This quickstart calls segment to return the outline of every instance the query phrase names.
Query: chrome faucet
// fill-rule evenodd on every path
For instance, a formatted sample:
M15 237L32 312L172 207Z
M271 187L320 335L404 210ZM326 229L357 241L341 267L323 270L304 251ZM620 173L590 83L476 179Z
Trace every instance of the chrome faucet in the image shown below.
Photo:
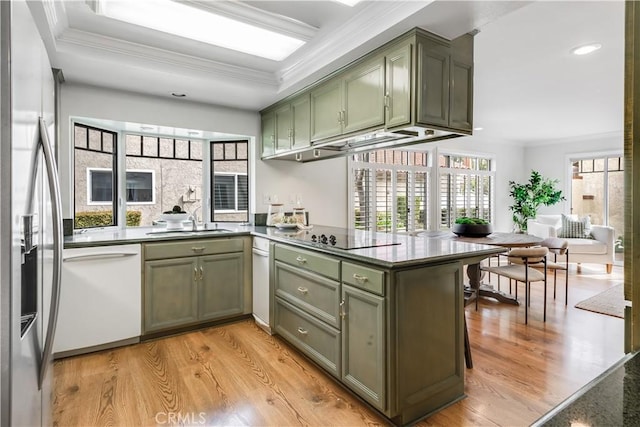
M194 213L193 213L189 216L189 220L191 220L192 226L192 231L197 231L197 222L196 217Z

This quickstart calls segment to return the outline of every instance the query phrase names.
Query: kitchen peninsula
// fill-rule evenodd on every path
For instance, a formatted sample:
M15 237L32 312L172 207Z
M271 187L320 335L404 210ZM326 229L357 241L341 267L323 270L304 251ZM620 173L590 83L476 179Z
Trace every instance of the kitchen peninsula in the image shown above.
M189 242L189 246L206 248L240 239L243 246L252 235L270 238L270 291L273 331L304 353L327 372L396 424L403 425L421 418L464 397L464 350L463 265L476 262L504 249L484 245L401 235L387 235L319 226L293 233L273 228L220 224L218 230L164 234L145 229L131 229L109 233L86 233L68 237L64 248L71 248L138 243L142 245L143 259L148 247L158 252L159 244ZM321 231L329 236L349 235L356 241L374 245L347 250L312 241L310 236ZM247 271L251 259L246 257L243 266ZM143 291L143 301L149 297Z

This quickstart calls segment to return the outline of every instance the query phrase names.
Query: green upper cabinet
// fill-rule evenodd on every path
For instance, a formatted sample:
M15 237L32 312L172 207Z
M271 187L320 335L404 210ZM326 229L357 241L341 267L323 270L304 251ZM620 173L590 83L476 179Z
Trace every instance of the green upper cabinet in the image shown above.
M291 149L291 144L293 129L293 116L291 106L288 102L287 104L281 106L274 111L275 119L275 152L279 152Z
M356 67L345 75L343 79L343 95L342 128L343 133L349 133L378 126L384 125L384 96L385 92L384 69L384 57L380 57Z
M290 101L279 105L267 113L262 115L262 137L263 141L262 158L279 153L291 151L293 149L303 148L310 145L310 94L306 93Z
M473 36L466 34L450 42L424 36L417 36L417 43L417 119L420 124L429 125L450 129L465 131L470 133L472 129L473 96Z
M447 127L449 120L449 74L450 50L448 46L433 40L425 38L419 38L417 45L417 54L418 66L417 83L418 89L417 93L418 119L421 123Z
M311 91L311 140L316 141L344 134L384 125L384 57L380 56L357 66Z
M311 141L310 134L311 126L310 119L311 115L310 98L309 92L298 97L291 101L291 106L293 123L292 142L291 148L294 149L306 147L310 145Z
M311 114L311 140L314 141L320 140L342 134L342 80L334 78L314 89L310 92Z
M410 123L411 119L411 89L412 45L409 43L399 48L393 50L385 56L385 76L386 80L385 85L386 89L385 94L385 123L387 128L391 128Z
M275 131L276 133L275 115L275 111L271 111L262 114L262 156L264 157L269 156L275 154L275 142L276 138Z
M470 35L465 35L456 39L451 42L452 50L450 70L451 75L450 102L450 127L456 129L471 131L473 127L473 37Z
M355 138L367 132L372 133L384 128L399 146L415 143L417 139L425 141L472 134L473 120L473 35L465 34L451 41L416 28L382 46L339 70L312 84L298 93L263 110L263 158L278 158L305 162L331 156L347 155L352 151L343 142L351 137ZM357 143L377 143L376 138L365 138Z

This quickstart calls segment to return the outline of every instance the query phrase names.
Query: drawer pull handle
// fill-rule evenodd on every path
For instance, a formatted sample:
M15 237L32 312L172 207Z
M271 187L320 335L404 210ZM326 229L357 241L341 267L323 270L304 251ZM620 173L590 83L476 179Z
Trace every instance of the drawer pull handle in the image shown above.
M297 330L300 335L306 336L308 333L309 332L301 327L298 327Z
M201 265L199 268L199 279L202 280L203 278L203 268Z
M197 281L198 279L198 274L197 267L194 267L193 278L194 281Z
M342 300L339 305L339 315L343 320L347 315L344 309L345 303L345 302L346 301Z
M303 294L307 294L308 293L308 289L305 287L301 287L301 286L297 288L298 291Z
M354 273L353 276L354 279L359 282L363 283L368 281L368 277L367 276L363 276L356 273Z
M296 259L297 262L301 264L303 264L307 262L307 260L301 256L297 256Z
M193 252L200 252L204 251L205 247L193 247L191 248Z

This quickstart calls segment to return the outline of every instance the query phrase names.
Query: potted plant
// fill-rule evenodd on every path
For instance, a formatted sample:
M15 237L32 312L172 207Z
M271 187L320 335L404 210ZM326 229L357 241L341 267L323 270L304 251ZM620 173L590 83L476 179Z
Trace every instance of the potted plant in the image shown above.
M487 221L481 218L473 217L460 217L456 219L451 231L458 236L473 237L485 237L493 232L491 224Z
M532 170L531 175L528 182L523 184L517 183L513 181L509 181L510 193L514 200L514 204L508 207L513 213L512 217L514 224L514 232L527 233L527 219L536 217L538 208L542 205L548 206L553 205L565 199L562 195L562 191L556 188L559 181L547 178L543 178L539 172Z

